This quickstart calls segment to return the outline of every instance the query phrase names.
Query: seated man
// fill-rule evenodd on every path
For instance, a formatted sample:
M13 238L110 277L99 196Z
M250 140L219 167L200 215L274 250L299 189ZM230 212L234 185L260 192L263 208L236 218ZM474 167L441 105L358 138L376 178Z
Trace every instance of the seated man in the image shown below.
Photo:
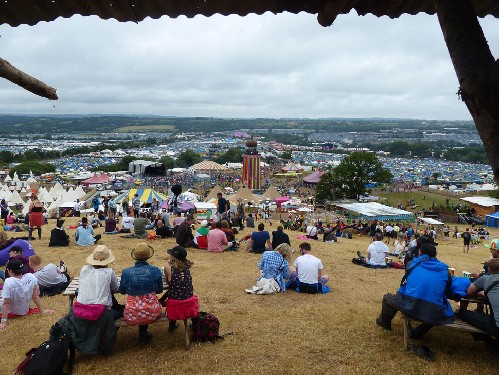
M416 339L426 333L435 325L447 324L454 322L454 315L450 304L445 294L449 284L449 277L448 266L436 259L437 252L435 244L426 241L420 245L419 256L407 265L406 271L396 295L388 293L383 296L381 314L376 320L376 324L387 330L391 330L391 322L398 310L410 317L425 322L415 328L409 327L409 336Z
M338 242L338 237L337 239L335 232L331 229L333 228L326 228L324 229L323 242Z
M54 312L51 310L42 311L39 294L39 288L36 277L30 273L25 273L25 267L23 263L20 259L13 259L8 262L6 269L9 276L6 280L2 292L3 302L0 326L0 330L7 328L8 319L33 314L45 312L48 313ZM36 306L36 309L30 309L30 303L32 299Z
M63 227L64 223L64 219L57 219L56 226L56 228L52 229L51 232L50 241L48 246L51 247L65 246L69 246L70 239L69 235L67 235Z
M196 245L193 240L194 238L192 231L192 225L194 220L192 216L188 215L185 221L178 225L175 235L177 244L185 248L188 247L195 247Z
M305 242L299 245L301 255L296 259L294 264L296 271L292 272L290 276L290 283L286 287L291 288L301 293L313 294L320 293L329 293L329 288L326 284L330 278L328 275L322 275L323 264L320 259L312 255L310 243Z
M271 246L272 244L272 249L276 249L280 244L285 243L289 245L290 245L290 242L289 237L283 230L283 226L278 226L276 231L272 231L272 241Z
M356 253L360 256L360 261L368 267L372 267L377 268L382 267L386 267L386 262L385 258L389 255L389 249L387 245L383 241L383 234L380 232L375 232L374 241L368 246L367 253L367 258L365 258L358 252Z
M157 222L157 226L155 232L157 237L166 238L171 237L173 236L173 232L171 229L164 225L162 220L158 220Z
M41 265L42 261L41 257L38 255L29 256L29 263L34 272L34 274L37 279L40 291L40 296L53 296L60 293L65 290L68 285L69 285L70 279L63 261L61 261L60 268L51 263L44 266Z
M229 249L233 246L233 242L229 242L225 233L222 229L222 223L219 221L214 229L209 231L208 236L208 252L222 252Z
M247 249L245 250L252 252L260 254L267 250L271 250L272 246L270 240L270 234L264 230L265 227L263 223L258 224L258 231L252 233L248 242Z
M488 333L497 339L499 339L499 258L493 258L488 263L488 270L490 274L482 276L468 287L467 292L468 296L475 296L483 291L491 306L492 314L487 315L482 312L471 311L467 310L459 310L458 317L471 325Z
M133 225L134 229L134 236L138 238L146 238L147 234L146 230L146 226L150 223L149 221L146 217L146 213L142 211L139 215L139 217L134 219Z

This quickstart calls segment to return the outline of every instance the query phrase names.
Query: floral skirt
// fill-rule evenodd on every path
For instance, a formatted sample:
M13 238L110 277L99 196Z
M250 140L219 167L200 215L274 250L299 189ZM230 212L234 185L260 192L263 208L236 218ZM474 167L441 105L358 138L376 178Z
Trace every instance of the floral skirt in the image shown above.
M128 325L146 325L155 321L161 316L162 311L162 307L158 300L156 293L150 293L150 294L138 296L128 296L126 300L123 316Z

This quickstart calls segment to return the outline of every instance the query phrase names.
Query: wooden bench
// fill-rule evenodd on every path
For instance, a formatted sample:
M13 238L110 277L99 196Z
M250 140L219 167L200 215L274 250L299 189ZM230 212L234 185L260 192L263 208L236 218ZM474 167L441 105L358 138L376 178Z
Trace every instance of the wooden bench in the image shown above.
M69 297L69 310L73 306L74 300L76 296L76 292L79 287L79 277L75 277L70 283L66 289L62 294ZM186 349L190 349L190 344L188 326L187 318L185 321L184 319L185 341ZM123 317L121 317L115 321L115 326L119 328L120 327L130 327L131 325L127 324ZM165 311L158 319L151 324L170 321L167 316ZM166 291L168 287L164 278L163 281L163 289ZM118 282L120 282L121 276L117 276Z
M453 323L447 324L439 325L439 327L447 327L462 331L473 333L478 333L482 334L489 335L488 333L481 330L465 322L456 319ZM408 317L404 315L403 317L404 321L404 328L403 332L404 336L404 345L407 350L411 350L411 344L409 336L409 326L412 321L421 322L421 321Z

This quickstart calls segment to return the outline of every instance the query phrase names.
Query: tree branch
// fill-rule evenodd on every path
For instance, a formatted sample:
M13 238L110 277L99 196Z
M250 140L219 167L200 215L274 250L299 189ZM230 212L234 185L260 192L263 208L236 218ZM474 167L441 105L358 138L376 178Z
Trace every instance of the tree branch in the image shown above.
M324 27L328 27L331 26L339 14L342 12L349 0L337 0L331 1L331 0L326 2L322 11L318 13L317 19L320 25Z
M8 80L13 83L18 85L26 90L43 97L53 100L59 99L56 93L56 89L51 87L47 85L41 81L25 73L13 66L7 61L1 58L0 59L0 76Z

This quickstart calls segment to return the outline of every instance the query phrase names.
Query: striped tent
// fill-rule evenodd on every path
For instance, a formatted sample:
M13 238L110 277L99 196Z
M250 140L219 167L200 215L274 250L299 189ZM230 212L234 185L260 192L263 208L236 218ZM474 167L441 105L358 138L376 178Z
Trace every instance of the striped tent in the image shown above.
M301 172L302 170L301 166L297 165L295 162L291 161L286 166L282 168L282 172L285 173Z
M121 204L126 197L128 197L129 203L131 206L131 202L135 194L137 194L142 204L148 203L152 203L153 198L156 198L160 203L168 198L166 196L158 192L153 189L144 188L144 189L140 188L138 189L132 189L117 196L114 200L117 204Z
M196 172L201 171L223 171L229 169L223 165L217 163L212 161L206 160L192 166L192 167Z

